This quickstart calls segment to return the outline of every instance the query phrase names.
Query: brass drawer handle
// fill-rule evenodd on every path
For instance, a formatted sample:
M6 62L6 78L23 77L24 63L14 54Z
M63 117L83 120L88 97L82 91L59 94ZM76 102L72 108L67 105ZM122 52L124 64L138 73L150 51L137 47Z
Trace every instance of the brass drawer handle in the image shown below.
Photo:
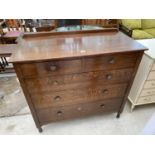
M57 96L55 97L54 98L55 101L60 101L61 99L61 97L59 96Z
M110 59L109 62L110 64L114 64L115 62L114 58Z
M57 67L58 66L52 65L50 67L50 71L56 71Z
M100 107L103 108L105 107L105 104L101 104Z
M62 116L63 112L62 111L58 111L57 114L58 116Z
M107 94L108 93L108 89L104 89L102 92L103 94Z
M112 75L108 74L106 77L107 80L111 80L112 79Z

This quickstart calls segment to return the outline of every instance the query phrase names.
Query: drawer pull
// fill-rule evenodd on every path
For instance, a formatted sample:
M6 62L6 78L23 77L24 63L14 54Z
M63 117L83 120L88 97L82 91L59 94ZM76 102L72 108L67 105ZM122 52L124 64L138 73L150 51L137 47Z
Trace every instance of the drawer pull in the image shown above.
M105 104L101 104L100 107L103 108L105 107Z
M151 94L151 92L146 92L149 94Z
M57 96L55 97L54 98L55 101L60 101L61 99L61 97L59 96Z
M110 59L109 62L110 64L114 64L115 62L114 58Z
M103 94L107 94L108 93L108 89L104 89L102 92Z
M155 86L155 83L150 84L153 86Z
M80 111L82 110L82 107L78 107L77 110Z
M62 116L63 112L62 114L62 111L58 111L57 114L58 116Z
M58 81L54 81L53 84L54 85L58 85Z
M109 80L113 79L112 78L112 74L111 76L110 74L105 77Z
M150 101L152 99L148 98L145 98L144 101Z
M50 65L50 70L53 71L54 71L58 68L54 65L52 65L51 67Z

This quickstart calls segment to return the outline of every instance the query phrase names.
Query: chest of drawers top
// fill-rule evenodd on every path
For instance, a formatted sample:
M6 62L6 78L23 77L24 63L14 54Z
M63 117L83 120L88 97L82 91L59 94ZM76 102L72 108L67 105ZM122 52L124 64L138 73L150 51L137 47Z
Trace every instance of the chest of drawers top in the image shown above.
M57 32L39 33L25 34L22 39L21 37L18 42L18 47L15 53L13 53L9 61L14 63L31 62L35 62L52 60L56 60L72 58L86 57L90 56L94 56L119 53L142 51L146 50L146 48L139 43L130 38L121 32L119 32L115 30L106 30L102 29L104 30L92 30L80 32Z

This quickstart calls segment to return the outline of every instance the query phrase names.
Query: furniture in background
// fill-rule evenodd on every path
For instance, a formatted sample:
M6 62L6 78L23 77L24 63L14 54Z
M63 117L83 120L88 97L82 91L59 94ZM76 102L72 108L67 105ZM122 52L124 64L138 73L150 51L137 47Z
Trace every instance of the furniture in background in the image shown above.
M0 57L0 72L3 71L5 71L5 67L8 66L8 61L7 63L6 57Z
M137 69L141 60L145 47L138 43L116 29L103 29L99 30L92 30L62 32L38 33L25 34L19 42L21 48L11 56L10 60L13 64L32 114L37 127L41 133L42 130L42 126L48 123L61 120L86 116L96 114L100 114L117 112L117 117L119 117L127 100L128 93Z
M37 32L50 31L54 29L55 27L55 21L52 19L24 19L25 24L24 25L25 29L25 33L27 31L33 32Z
M82 24L81 21L82 23L81 19L57 19L56 22L56 28L67 26L81 25Z
M116 19L60 19L56 20L56 22L55 27L57 28L67 26L83 25L86 25L99 26L107 28L118 28L118 20Z
M35 28L37 32L39 32L52 31L55 27L55 21L51 19L39 19L41 20L37 20L37 24L38 23Z
M125 33L131 37L135 39L148 39L155 38L155 19L121 19L123 20L119 20L120 26L120 30L121 30Z
M8 62L7 58L11 56L11 54L17 51L18 49L18 45L16 44L1 44L0 47L0 73L7 73L14 72L13 66L9 63Z
M0 28L1 30L0 29L1 33L1 42L4 44L14 44L16 43L16 39L20 36L23 35L22 28L18 20L12 19L9 19L5 20L6 29L5 27L5 31L6 30L5 32L3 27Z
M101 26L107 28L118 28L118 20L116 19L82 19L82 25L94 25Z
M142 60L139 67L134 81L129 94L128 98L132 105L131 108L131 110L133 110L135 106L142 105L146 104L155 103L155 39L145 39L143 40L138 40L138 42L142 44L148 48L149 50L144 53Z
M20 27L21 29L22 24L21 26L22 22L22 20L16 19L5 19L5 21L6 27L10 30L8 31L13 30L19 30Z

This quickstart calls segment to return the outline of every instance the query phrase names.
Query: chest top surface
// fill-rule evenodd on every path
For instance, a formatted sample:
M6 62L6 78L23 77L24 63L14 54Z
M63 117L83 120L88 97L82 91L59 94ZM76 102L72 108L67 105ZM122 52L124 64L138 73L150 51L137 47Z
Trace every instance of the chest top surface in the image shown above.
M142 40L137 40L137 41L148 48L150 50L148 50L144 52L152 58L155 59L155 39L144 39Z
M18 48L15 53L13 53L9 61L14 63L17 62L19 63L24 62L52 60L58 59L73 58L91 56L107 54L122 53L132 51L132 52L139 51L143 51L147 49L147 48L127 36L121 32L117 31L92 30L92 31L75 32L75 33L72 32L68 33L64 32L60 33L56 32L47 33L38 33L26 34L22 37L24 38L19 39Z

